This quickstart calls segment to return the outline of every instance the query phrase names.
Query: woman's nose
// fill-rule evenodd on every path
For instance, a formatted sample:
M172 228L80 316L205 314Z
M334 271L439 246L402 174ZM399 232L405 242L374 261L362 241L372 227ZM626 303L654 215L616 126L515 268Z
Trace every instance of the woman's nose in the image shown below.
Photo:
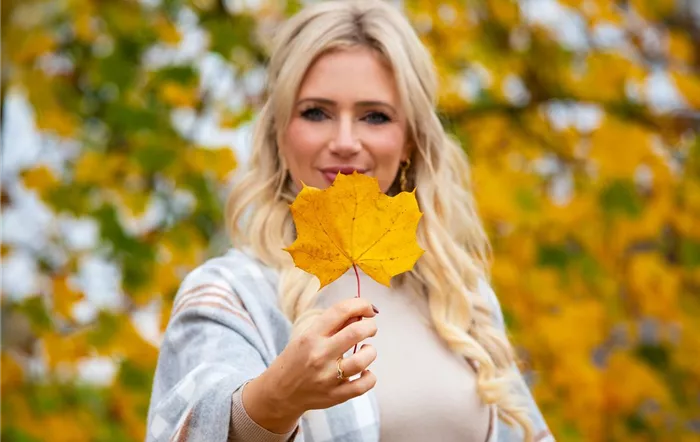
M361 143L356 137L354 131L352 118L340 118L336 127L336 132L334 138L331 140L329 148L332 152L340 156L351 156L358 152L361 148Z

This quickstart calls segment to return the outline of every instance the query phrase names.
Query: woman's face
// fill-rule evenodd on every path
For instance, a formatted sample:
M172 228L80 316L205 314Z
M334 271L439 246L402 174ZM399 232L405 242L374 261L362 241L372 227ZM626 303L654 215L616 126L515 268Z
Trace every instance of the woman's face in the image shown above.
M366 48L353 48L331 52L323 55L309 68L301 85L292 113L289 125L278 141L281 151L297 189L301 189L301 183L322 189L328 187L334 180L338 172L348 175L354 171L376 177L383 192L388 190L395 178L401 161L405 161L407 157L407 127L405 115L401 107L393 73L376 53Z

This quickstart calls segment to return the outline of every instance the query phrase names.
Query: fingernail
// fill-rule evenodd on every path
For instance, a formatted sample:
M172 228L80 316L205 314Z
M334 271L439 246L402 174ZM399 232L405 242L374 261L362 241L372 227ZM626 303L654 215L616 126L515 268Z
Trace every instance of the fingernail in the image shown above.
M379 312L378 308L373 304L372 303L372 308L375 313L378 314Z

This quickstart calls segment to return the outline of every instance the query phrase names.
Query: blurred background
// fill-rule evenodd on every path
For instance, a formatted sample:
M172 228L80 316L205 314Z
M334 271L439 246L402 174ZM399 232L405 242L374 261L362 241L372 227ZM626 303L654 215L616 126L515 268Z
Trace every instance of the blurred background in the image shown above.
M700 60L700 0L472 0L398 1L433 54L441 80L440 112L447 128L460 139L472 162L475 193L494 248L493 282L538 402L559 441L700 441ZM303 3L260 0L3 0L2 5L2 441L129 441L145 439L146 414L159 341L181 278L196 265L230 247L223 228L223 200L238 171L244 169L250 151L250 125L261 102L267 51L274 27Z

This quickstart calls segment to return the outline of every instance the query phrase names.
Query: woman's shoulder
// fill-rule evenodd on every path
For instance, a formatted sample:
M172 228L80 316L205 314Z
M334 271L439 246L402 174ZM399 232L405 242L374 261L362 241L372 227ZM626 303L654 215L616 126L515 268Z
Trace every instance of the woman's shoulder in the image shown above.
M173 304L177 306L194 298L208 295L211 300L217 299L221 302L249 305L253 303L258 304L276 304L277 273L259 260L248 249L230 248L225 253L208 259L184 276Z
M260 282L276 283L277 277L276 272L261 261L247 248L230 248L222 254L209 258L198 266L191 270L184 278L183 282L191 283L206 282L217 279L221 282L222 279L229 280L233 278L250 277L256 279Z
M255 350L252 354L258 355L269 364L280 348L284 347L290 326L277 306L276 285L273 272L251 254L239 249L230 249L224 253L206 260L183 277L170 309L170 316L161 347L187 361L202 357L202 348L225 352L238 345L237 355L245 354L249 347Z
M487 303L490 308L493 319L499 328L505 328L505 323L500 303L496 294L486 276L480 275L478 279L477 288L478 293Z

